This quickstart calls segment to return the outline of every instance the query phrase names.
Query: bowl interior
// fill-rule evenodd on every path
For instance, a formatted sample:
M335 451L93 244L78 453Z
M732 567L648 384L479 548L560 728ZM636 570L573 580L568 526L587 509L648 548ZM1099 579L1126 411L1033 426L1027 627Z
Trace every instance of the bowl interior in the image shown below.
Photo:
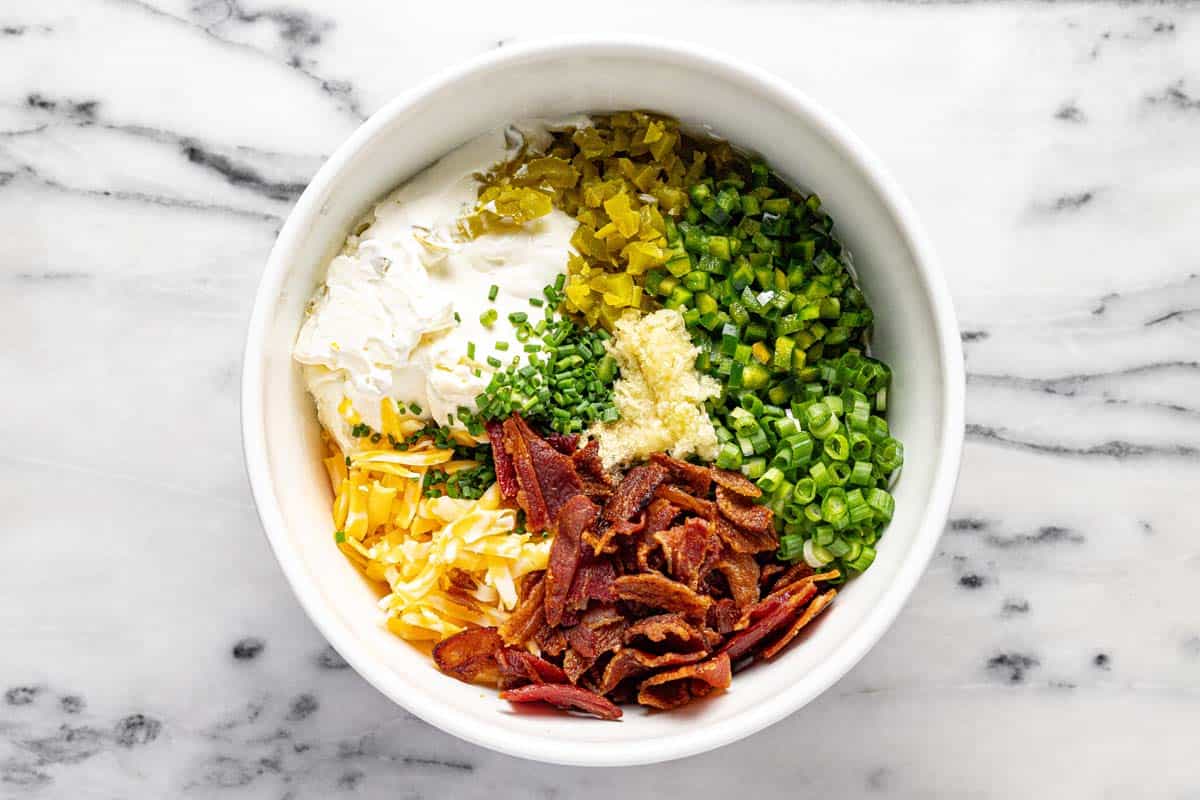
M395 102L365 125L320 172L284 227L263 280L247 352L244 422L252 483L271 543L305 608L342 654L379 689L418 715L468 740L522 756L567 763L629 764L687 755L737 738L771 723L815 696L853 665L886 628L915 583L941 528L957 463L956 425L961 429L961 385L953 320L938 298L945 292L892 203L863 165L862 154L801 99L770 82L717 62L672 49L612 45L546 48L494 59ZM380 628L375 593L333 546L330 524L330 493L320 460L315 412L289 354L307 301L352 223L380 197L458 144L487 129L524 117L643 107L672 115L691 125L703 125L745 149L761 153L787 180L820 194L852 252L862 286L877 312L875 351L896 369L889 420L906 447L906 467L896 490L896 513L872 569L849 586L803 641L772 663L740 673L726 694L670 714L648 714L631 708L622 723L600 723L564 715L515 713L491 691L462 684L437 672L426 655Z

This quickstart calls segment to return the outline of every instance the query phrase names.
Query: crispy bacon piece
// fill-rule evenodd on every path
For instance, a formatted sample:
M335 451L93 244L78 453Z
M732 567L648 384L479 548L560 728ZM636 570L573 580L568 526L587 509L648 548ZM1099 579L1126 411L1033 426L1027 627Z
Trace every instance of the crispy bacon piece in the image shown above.
M707 625L712 629L723 635L732 633L737 622L741 616L741 612L735 602L730 598L723 598L714 602L707 613Z
M785 584L782 580L776 583L777 588L767 597L786 596L802 591L807 591L807 586L838 578L841 573L835 569L828 572L808 574L796 580Z
M540 630L546 626L545 610L546 582L545 573L531 575L526 578L522 588L525 595L507 619L499 627L499 634L507 645L521 645L530 639Z
M555 432L550 432L544 437L548 444L563 455L572 456L578 448L579 434L563 434Z
M652 534L668 529L679 514L681 510L669 501L661 498L656 498L648 505L645 521L645 528L647 533Z
M544 702L566 710L580 711L605 720L618 720L622 715L621 709L605 698L589 690L568 684L531 684L522 687L501 692L501 698L514 703L537 702Z
M704 650L688 653L667 652L659 654L649 653L633 647L622 647L616 651L606 664L596 688L602 694L608 695L627 680L655 670L679 666L702 660L709 654Z
M642 654L634 649L622 648L615 652L605 667L596 690L602 694L607 695L612 692L625 681L644 674L651 669L643 663Z
M656 490L668 477L667 469L653 463L634 467L627 472L614 491L602 514L603 521L610 524L621 521L628 521L639 515L648 505Z
M698 590L701 577L722 549L720 540L713 534L711 526L704 520L693 517L686 520L684 524L658 533L654 535L664 554L668 573L692 590Z
M628 571L657 571L658 559L651 559L652 554L661 547L654 534L668 529L680 512L679 508L665 499L655 498L648 507L645 516L645 526L633 549L633 565L637 567Z
M728 654L731 659L735 661L750 652L754 647L789 623L794 617L798 609L816 593L815 586L809 582L806 589L790 595L784 594L774 595L750 607L735 626L735 630L739 631L729 638L719 651Z
M695 497L680 488L667 484L659 487L655 493L656 497L665 499L684 510L689 511L706 518L712 518L716 513L716 507L712 501Z
M552 628L544 624L543 627L535 633L533 638L535 643L544 654L556 658L564 652L567 646L566 635L562 628Z
M640 533L645 527L644 515L632 521L618 520L607 525L601 533L585 535L585 540L592 548L594 554L598 556L603 552L612 552L615 548L611 547L613 540L619 537L624 538Z
M718 485L739 495L752 499L760 498L762 494L761 489L740 472L720 469L712 469L712 478Z
M599 445L597 440L592 439L582 448L575 451L572 455L572 461L583 483L583 492L598 502L604 501L612 495L613 484L612 480L605 469L599 455Z
M582 616L579 623L566 631L566 639L570 647L564 657L564 668L571 682L577 683L583 675L595 665L601 656L616 649L621 645L622 635L628 622L612 605L595 606Z
M535 532L553 530L560 511L571 498L582 493L583 483L576 472L571 458L557 451L544 439L533 432L521 417L514 415L503 423L504 446L512 460L518 486L517 501L525 512L528 529Z
M773 531L773 515L770 509L765 506L756 504L745 497L719 485L715 492L717 506L723 516L739 528L750 533L765 533Z
M584 553L582 538L583 532L595 526L600 510L587 496L580 494L573 497L563 506L558 519L558 532L552 543L546 572L545 609L546 623L553 627L560 624Z
M614 583L617 597L623 600L636 602L654 608L681 613L687 618L702 621L706 618L706 612L712 602L711 598L697 593L683 584L656 573L620 576Z
M512 459L505 446L503 426L499 421L492 421L486 424L486 430L491 446L497 483L505 500L511 502L517 498L518 485Z
M529 683L562 683L567 681L567 675L561 668L527 651L516 648L506 647L499 650L495 656L499 671L500 688L506 689Z
M803 560L799 560L794 563L781 572L776 579L774 585L777 588L781 588L801 579L815 574L815 570Z
M623 633L622 642L625 646L636 649L650 656L669 654L685 654L706 653L710 648L710 641L701 629L693 626L681 614L671 613L644 618L629 626ZM645 666L659 666L647 662Z
M713 474L710 468L696 465L670 456L665 453L656 453L651 455L651 460L667 469L671 475L672 482L678 484L694 495L704 497L708 495L713 478Z
M711 518L711 522L716 533L733 551L741 553L755 553L775 550L779 547L778 537L773 527L761 532L755 532L739 529L722 516L716 515Z
M713 566L713 570L721 572L724 576L732 598L738 608L745 608L759 600L759 565L752 555L744 553L726 552Z
M727 653L720 653L709 660L683 666L651 676L639 684L638 703L662 709L676 708L713 691L727 689L732 680L731 661Z
M762 649L757 656L761 659L771 659L785 648L803 628L832 603L837 593L835 589L831 589L826 592L814 598L788 629L777 639Z
M582 615L578 624L566 631L567 641L573 650L586 658L595 659L604 653L614 649L622 643L627 623L625 618L613 605L600 605L592 608Z
M609 558L598 559L585 551L566 600L567 610L578 611L585 609L590 600L598 600L604 602L614 602L617 598L614 589L614 582L616 578L616 569ZM562 624L566 624L565 616Z
M438 643L433 649L433 659L441 671L463 682L495 684L500 679L496 656L504 644L496 628L488 627L464 630Z

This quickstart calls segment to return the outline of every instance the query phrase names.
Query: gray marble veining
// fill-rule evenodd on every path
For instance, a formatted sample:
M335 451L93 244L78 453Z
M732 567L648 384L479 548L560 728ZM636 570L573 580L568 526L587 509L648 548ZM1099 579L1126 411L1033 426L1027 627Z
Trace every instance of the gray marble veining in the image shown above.
M0 366L6 378L0 426L0 538L0 798L268 797L650 798L672 793L712 799L750 791L769 797L1200 797L1200 535L1195 498L1200 469L1200 8L1189 4L689 3L610 2L588 31L656 32L717 47L779 73L830 106L875 149L909 192L940 251L962 323L968 375L968 439L956 504L936 558L898 622L866 659L817 702L766 732L702 758L614 772L539 766L486 752L434 730L398 709L359 679L309 624L283 581L258 528L241 465L236 402L242 335L257 277L283 217L323 158L375 107L435 71L495 47L581 29L561 3L479 5L226 0L12 0L0 9Z

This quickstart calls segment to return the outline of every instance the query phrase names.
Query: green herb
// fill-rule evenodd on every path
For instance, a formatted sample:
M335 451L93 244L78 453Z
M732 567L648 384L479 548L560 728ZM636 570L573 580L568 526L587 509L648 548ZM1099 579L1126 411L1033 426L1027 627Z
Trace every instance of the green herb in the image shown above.
M369 425L362 423L358 423L353 426L351 430L351 435L356 438L366 437L370 435L372 431Z
M617 372L615 360L603 355L607 333L584 328L556 311L558 288L548 285L544 291L550 306L546 310L546 318L530 328L525 312L513 312L508 318L517 328L516 337L529 357L526 365L520 366L518 359L502 370L500 360L490 356L488 363L498 370L492 377L486 389L476 399L478 413L464 417L460 408L460 420L481 430L484 422L505 418L515 413L560 433L580 433L595 422L610 422L620 418L612 398L612 383ZM528 341L534 334L541 338L537 343ZM561 285L565 279L560 275L555 285Z
M480 322L486 327L490 327L498 318L498 312L494 309L489 309L480 315Z
M739 469L763 490L762 502L772 508L781 537L778 557L854 572L867 568L874 558L873 546L890 520L895 502L886 489L903 462L903 446L891 436L885 419L891 373L886 364L865 355L875 317L848 268L849 259L817 197L796 192L763 164L737 155L718 168L716 158L707 159L705 173L687 189L690 205L670 231L666 264L645 274L644 289L681 314L699 351L695 367L720 381L726 390L708 405L721 442L716 464L723 469Z
M489 301L495 301L497 297L499 289L498 285L491 285L488 292L488 297Z

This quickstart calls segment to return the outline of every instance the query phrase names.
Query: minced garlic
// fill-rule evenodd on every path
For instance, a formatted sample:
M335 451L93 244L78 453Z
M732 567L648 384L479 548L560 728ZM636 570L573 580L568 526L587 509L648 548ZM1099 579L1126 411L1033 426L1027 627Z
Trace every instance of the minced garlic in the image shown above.
M589 433L599 441L600 455L605 467L628 464L648 457L651 453L665 451L679 459L694 454L707 461L715 460L719 447L714 427L703 405L706 400L719 394L720 386L712 377L699 374L694 365L699 350L691 342L681 314L677 310L664 309L642 316L629 312L615 323L613 337L606 344L608 351L618 362L622 374L615 384L614 400L621 417L618 422L594 426Z

